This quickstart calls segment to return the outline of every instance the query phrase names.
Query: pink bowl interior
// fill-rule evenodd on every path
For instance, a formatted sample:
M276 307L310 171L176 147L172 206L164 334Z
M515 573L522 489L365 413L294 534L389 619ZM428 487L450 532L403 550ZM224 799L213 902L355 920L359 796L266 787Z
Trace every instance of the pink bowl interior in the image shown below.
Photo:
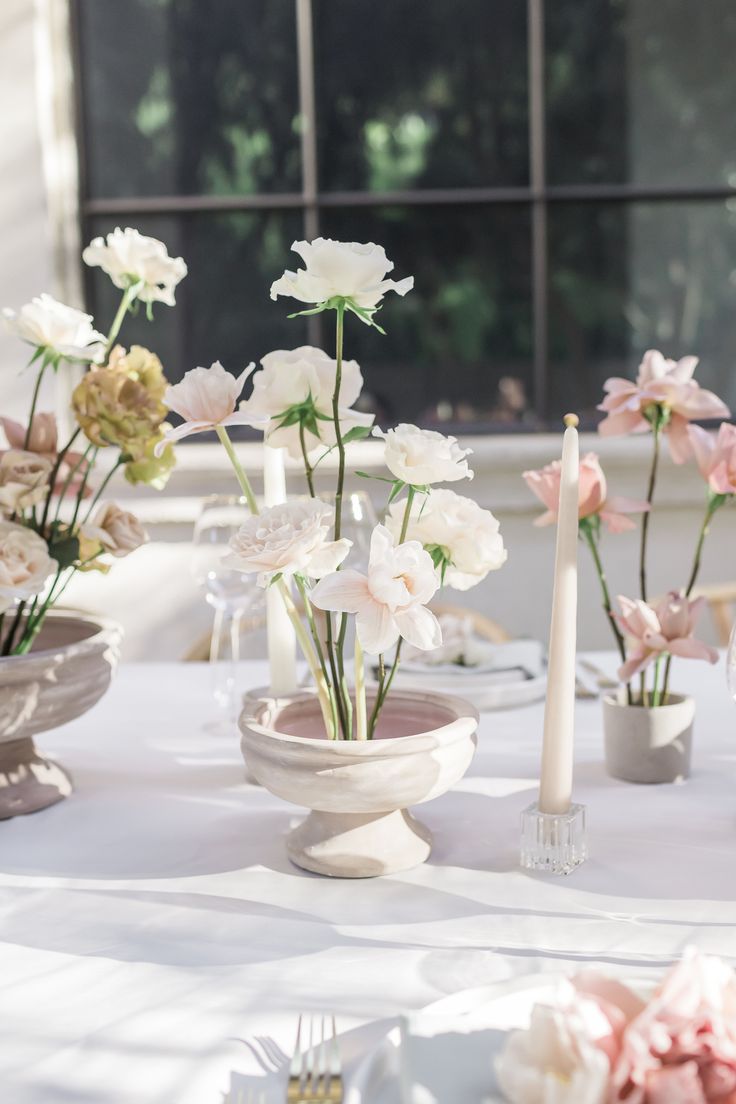
M457 715L448 708L433 702L395 697L389 699L382 709L374 739L389 739L409 736L431 731L449 724L457 719ZM271 724L274 729L285 734L310 739L326 738L320 707L316 699L312 698L287 704ZM374 701L369 694L367 703L369 715Z

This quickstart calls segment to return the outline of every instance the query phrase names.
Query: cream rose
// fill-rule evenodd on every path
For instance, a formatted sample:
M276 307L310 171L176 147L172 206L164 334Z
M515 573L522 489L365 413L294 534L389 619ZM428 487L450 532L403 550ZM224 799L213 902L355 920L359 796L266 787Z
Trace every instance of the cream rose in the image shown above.
M311 402L313 426L305 425L305 442L308 454L320 447L330 447L336 443L332 407L337 362L321 349L309 346L303 346L293 350L275 350L261 359L262 370L254 376L252 397L240 404L240 411L256 418L266 418L265 437L270 446L287 448L291 456L298 459L302 455L299 423L280 427L285 411ZM340 423L343 436L355 425L371 427L375 416L350 409L361 394L363 379L357 362L346 360L342 364L339 410ZM312 431L318 429L318 437Z
M113 503L104 503L98 509L88 525L83 526L83 534L87 539L98 541L106 551L118 558L123 557L135 550L148 540L148 535L140 522L133 514L122 509Z
M335 298L347 299L350 306L358 308L357 314L367 323L386 292L394 291L403 297L413 286L413 276L397 281L384 278L395 266L388 259L383 247L372 243L341 242L317 237L313 242L302 241L294 242L291 247L304 261L306 267L295 272L288 270L271 286L271 298L275 299L280 295L292 297L304 303L324 304Z
M464 458L471 453L472 449L461 449L456 438L447 436L435 431L421 429L411 424L402 423L386 432L375 427L373 435L385 439L385 463L394 476L405 483L421 486L444 482L453 482L465 478L473 479L473 474Z
M258 573L258 585L265 587L275 575L291 576L297 573L316 578L334 572L347 555L352 542L344 538L337 541L328 540L334 518L333 507L318 500L301 498L264 510L261 514L250 517L230 542L232 553L223 560L227 566L245 573Z
M499 569L508 559L498 521L492 512L479 506L476 502L447 489L432 490L426 499L420 498L414 502L406 538L420 541L425 548L442 549L446 562L444 584L461 591L468 590L482 581L489 572ZM402 526L405 507L405 501L392 503L386 525L397 539Z
M49 555L46 543L38 534L22 525L7 521L0 521L0 612L9 608L17 600L25 600L34 596L42 590L48 577L56 570L57 564Z
M45 457L35 453L18 449L11 449L0 455L0 513L10 514L22 511L41 502L47 493L49 477L52 469L51 461Z
M50 354L69 359L98 362L102 360L106 345L106 337L94 329L92 316L58 302L51 296L44 293L22 307L18 313L8 308L3 311L8 329L13 335L34 346L46 349Z
M187 273L187 265L181 257L173 258L169 256L166 245L159 240L142 235L138 230L129 227L123 230L118 227L105 238L101 237L95 238L84 250L82 256L85 263L90 266L98 266L108 274L116 287L126 289L140 282L142 286L136 297L145 302L159 301L171 306L175 305L174 289Z

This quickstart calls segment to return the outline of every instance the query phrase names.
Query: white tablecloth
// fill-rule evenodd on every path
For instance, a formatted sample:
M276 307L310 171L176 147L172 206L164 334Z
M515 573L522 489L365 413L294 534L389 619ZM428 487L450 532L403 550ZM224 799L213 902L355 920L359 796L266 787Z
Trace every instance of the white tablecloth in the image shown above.
M469 774L453 792L423 807L420 814L435 834L435 849L430 863L406 874L360 882L329 881L298 871L285 859L282 836L299 811L244 783L237 740L217 738L203 729L210 715L209 670L196 665L124 665L105 699L86 717L38 741L71 769L77 783L74 797L41 814L0 824L0 1098L14 1104L149 1104L219 1104L230 1087L246 1087L263 1072L245 1041L267 1035L289 1051L298 1010L337 1012L348 1064L377 1039L388 1018L453 991L528 972L565 969L573 960L597 961L627 974L660 968L691 943L736 960L736 711L726 692L722 667L680 663L678 686L697 695L695 774L685 786L635 787L613 781L603 773L600 704L582 701L578 707L576 798L588 804L590 861L566 879L527 875L518 869L519 812L534 797L541 735L542 705L482 716L478 753ZM262 665L244 669L244 686L265 682ZM268 1081L268 1104L282 1104L277 1075Z

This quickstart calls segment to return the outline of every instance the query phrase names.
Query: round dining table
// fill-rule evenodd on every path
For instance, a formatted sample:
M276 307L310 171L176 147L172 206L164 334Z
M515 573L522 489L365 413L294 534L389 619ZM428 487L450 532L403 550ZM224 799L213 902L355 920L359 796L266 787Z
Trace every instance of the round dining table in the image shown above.
M122 664L105 698L83 718L38 738L39 746L69 768L76 788L68 799L40 813L0 823L0 1098L10 1104L219 1104L256 1088L268 1104L286 1101L284 1056L290 1055L300 1012L335 1015L346 1077L404 1012L421 1008L444 995L537 973L562 973L595 963L611 974L654 976L692 945L736 963L736 709L726 689L723 664L679 662L675 682L697 700L693 773L683 784L655 786L626 784L608 777L603 762L601 701L577 701L575 748L575 799L587 806L589 860L566 877L527 873L519 868L520 813L537 795L544 704L481 714L476 756L466 777L452 791L420 808L435 840L429 862L405 873L358 881L324 879L293 867L285 855L284 836L303 811L246 782L237 730L218 727L208 665L187 663ZM243 690L267 683L266 664L245 663L239 672ZM612 671L613 655L596 655L595 661Z

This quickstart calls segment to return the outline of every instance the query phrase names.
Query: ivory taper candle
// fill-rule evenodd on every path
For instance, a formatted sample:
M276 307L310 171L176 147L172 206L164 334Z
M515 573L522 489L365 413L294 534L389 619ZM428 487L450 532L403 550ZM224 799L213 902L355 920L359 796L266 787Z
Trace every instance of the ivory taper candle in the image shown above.
M266 593L267 627L267 641L270 675L270 690L275 697L294 693L297 687L296 666L296 636L277 586L270 586ZM286 501L286 491L284 449L272 448L264 443L263 458L264 502L266 507L280 505Z
M579 465L578 417L569 413L564 419L566 427L563 440L552 610L548 656L548 673L539 800L539 812L551 814L565 814L571 805L574 745L574 717L576 670L577 574Z

